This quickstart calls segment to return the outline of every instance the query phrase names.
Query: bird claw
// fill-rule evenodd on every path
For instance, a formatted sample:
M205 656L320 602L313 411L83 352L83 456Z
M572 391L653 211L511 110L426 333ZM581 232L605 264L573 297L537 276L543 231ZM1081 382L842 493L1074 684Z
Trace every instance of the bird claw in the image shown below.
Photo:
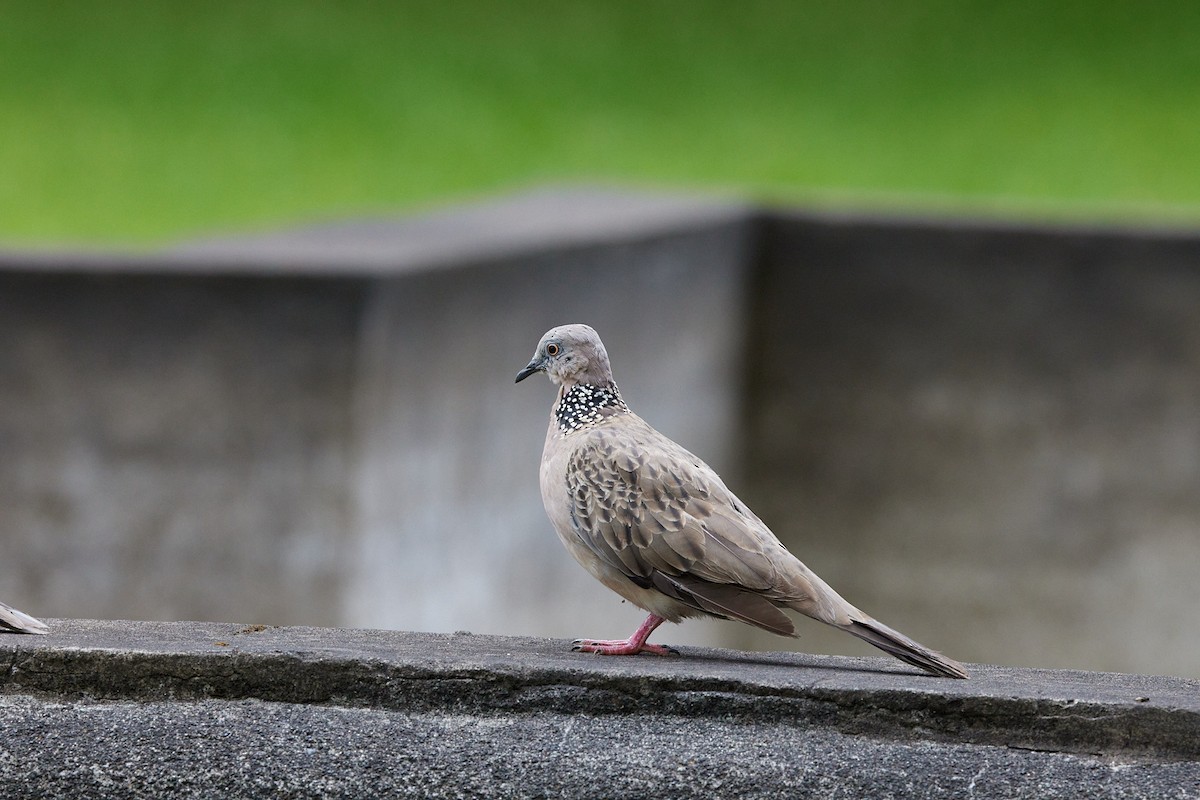
M674 648L668 646L636 642L631 640L605 640L575 639L572 644L572 651L577 652L591 653L597 655L635 655L643 652L661 656L677 656L681 654Z

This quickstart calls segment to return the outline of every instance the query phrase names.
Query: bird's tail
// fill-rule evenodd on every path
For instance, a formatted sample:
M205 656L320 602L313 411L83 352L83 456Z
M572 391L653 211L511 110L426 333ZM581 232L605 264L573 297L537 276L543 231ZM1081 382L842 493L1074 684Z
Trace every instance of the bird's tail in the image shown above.
M838 627L903 661L933 674L952 678L967 679L969 675L961 664L921 645L903 634L862 613L860 618Z
M6 628L19 632L35 634L45 634L49 632L49 628L43 623L29 615L0 602L0 630Z

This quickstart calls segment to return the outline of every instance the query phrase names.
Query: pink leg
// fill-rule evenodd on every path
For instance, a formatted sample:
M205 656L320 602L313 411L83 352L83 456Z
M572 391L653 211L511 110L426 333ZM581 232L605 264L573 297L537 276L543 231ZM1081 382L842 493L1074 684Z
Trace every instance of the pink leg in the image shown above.
M578 639L573 642L573 650L604 655L632 655L644 652L660 655L679 655L678 651L672 648L660 645L648 644L646 642L652 632L665 620L651 613L647 618L627 640L600 640Z

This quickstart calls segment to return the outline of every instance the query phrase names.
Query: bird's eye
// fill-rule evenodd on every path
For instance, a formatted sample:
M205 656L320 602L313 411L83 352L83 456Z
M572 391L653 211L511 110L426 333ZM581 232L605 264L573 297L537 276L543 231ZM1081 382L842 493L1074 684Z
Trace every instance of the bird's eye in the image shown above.
M549 343L546 348L546 354L551 357L557 356L560 351L559 345L554 343Z

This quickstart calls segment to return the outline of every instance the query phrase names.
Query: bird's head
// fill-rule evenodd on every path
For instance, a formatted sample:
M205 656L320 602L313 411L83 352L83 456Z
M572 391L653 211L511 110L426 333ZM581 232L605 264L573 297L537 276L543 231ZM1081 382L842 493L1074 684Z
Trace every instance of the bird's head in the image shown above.
M612 383L612 373L606 349L595 330L585 324L570 324L553 328L543 335L530 362L516 375L516 383L537 372L545 372L552 382L567 389L577 384L606 385Z

